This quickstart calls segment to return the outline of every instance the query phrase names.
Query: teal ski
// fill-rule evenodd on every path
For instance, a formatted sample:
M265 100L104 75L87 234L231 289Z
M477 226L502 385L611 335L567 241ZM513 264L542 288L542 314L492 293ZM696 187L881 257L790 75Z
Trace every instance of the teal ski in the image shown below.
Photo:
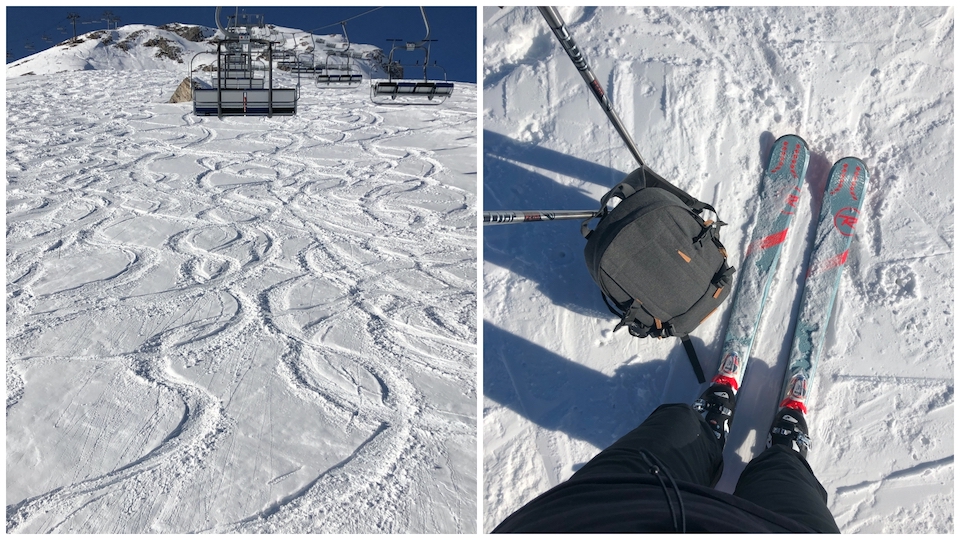
M809 150L804 140L796 135L784 135L775 142L761 183L751 239L746 250L745 258L739 270L739 280L735 294L718 372L711 383L728 385L736 393L740 388L771 282L777 266L780 252L798 203L802 185L809 160Z
M800 310L782 390L780 407L793 409L803 413L807 413L808 384L813 378L822 353L827 329L863 200L869 177L868 171L862 160L852 157L846 157L836 162L831 170L816 230L816 237L804 284Z

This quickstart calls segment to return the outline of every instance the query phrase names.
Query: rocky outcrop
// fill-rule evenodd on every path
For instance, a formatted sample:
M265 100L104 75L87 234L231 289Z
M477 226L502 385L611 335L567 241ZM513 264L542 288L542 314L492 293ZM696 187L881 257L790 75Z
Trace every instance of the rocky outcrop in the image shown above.
M190 76L184 79L177 88L168 103L180 103L190 101L192 101L192 82Z

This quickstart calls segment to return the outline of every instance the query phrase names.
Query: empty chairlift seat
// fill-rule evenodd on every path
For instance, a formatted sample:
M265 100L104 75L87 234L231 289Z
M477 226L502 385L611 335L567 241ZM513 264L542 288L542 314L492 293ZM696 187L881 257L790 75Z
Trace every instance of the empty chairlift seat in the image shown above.
M348 64L333 66L328 65L320 69L316 76L316 84L322 88L355 88L361 86L363 79L362 73L355 65Z
M202 116L257 116L292 115L296 114L299 92L297 88L277 88L273 86L273 42L241 36L237 39L224 39L218 42L217 59L217 70L211 87L193 88L194 114ZM253 59L258 58L265 53L266 63L263 68L256 68Z
M296 114L297 100L297 89L202 89L194 91L194 113L203 116L255 116L292 115Z
M329 74L317 74L317 83L321 85L340 86L350 86L354 87L359 86L362 82L362 75L357 73L333 73Z
M321 88L336 88L345 89L358 87L362 84L363 78L362 72L351 55L350 50L351 45L346 30L346 22L341 20L345 46L342 50L329 51L326 56L324 64L318 68L316 79L317 86Z
M377 81L373 86L372 92L374 97L390 97L392 100L399 96L420 96L432 100L437 97L444 99L452 95L454 87L453 82L425 81Z
M430 65L430 43L435 40L430 40L430 28L424 8L420 7L426 30L426 36L418 42L408 42L402 45L396 45L396 41L390 51L385 68L388 74L388 80L378 80L373 82L371 86L371 99L374 103L383 104L411 104L415 103L428 104L440 104L453 94L454 83L446 81L445 70L435 63ZM419 50L424 52L423 64L418 63L414 66L404 66L394 59L395 52L404 50L410 52ZM423 69L423 80L403 80L403 73L404 69ZM443 73L443 80L429 80L428 75L428 69L439 70ZM398 73L399 77L395 78Z

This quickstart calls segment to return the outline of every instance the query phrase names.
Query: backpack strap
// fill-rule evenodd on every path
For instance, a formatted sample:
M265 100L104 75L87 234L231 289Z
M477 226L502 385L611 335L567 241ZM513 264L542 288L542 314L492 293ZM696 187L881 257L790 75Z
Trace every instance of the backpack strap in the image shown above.
M693 344L688 335L685 335L680 337L682 343L690 361L698 381L702 385L705 381L705 377Z
M641 189L649 187L656 187L672 193L682 202L693 210L696 214L700 214L703 210L708 210L717 216L717 227L724 225L716 211L711 205L700 201L669 182L645 165L636 169L610 190L600 199L600 208L597 214L583 221L581 227L581 233L584 238L589 238L593 231L589 228L589 222L596 217L603 218L608 214L607 203L614 197L625 199Z
M606 295L602 293L604 301L610 311L621 318L620 322L614 329L615 332L626 325L631 334L636 337L646 337L649 335L659 335L659 337L663 337L672 333L672 328L668 325L660 329L656 332L650 332L651 329L636 324L636 313L639 311L641 303L635 301L626 312L622 314L615 309L608 300ZM705 383L705 376L695 349L693 344L688 335L677 336L682 343L697 379L700 384Z

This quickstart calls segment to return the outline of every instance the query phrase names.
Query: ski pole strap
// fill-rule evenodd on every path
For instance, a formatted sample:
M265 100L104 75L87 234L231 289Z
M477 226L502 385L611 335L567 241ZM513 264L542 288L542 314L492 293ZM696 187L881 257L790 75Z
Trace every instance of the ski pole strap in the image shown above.
M705 376L702 369L693 344L688 335L680 337L680 338L686 352L691 362L692 367L699 383L705 383Z

